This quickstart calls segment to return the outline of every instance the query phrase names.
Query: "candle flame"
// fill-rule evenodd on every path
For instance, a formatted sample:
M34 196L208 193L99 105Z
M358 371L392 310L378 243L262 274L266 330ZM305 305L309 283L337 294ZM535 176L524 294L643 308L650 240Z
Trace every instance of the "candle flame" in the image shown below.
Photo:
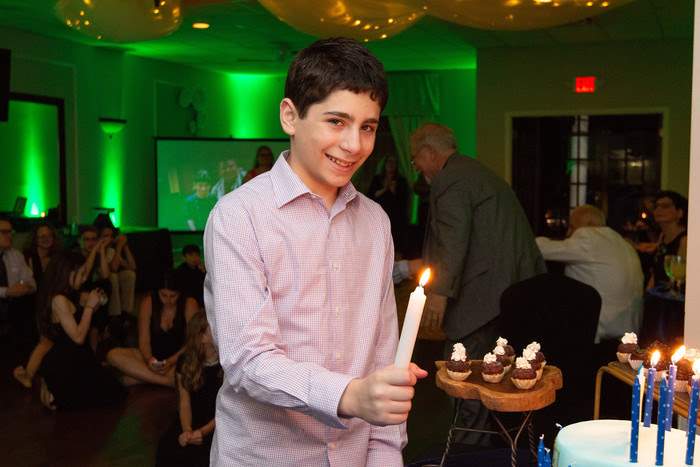
M422 274L419 281L419 284L422 288L426 285L429 280L431 275L431 271L430 268L426 268Z
M651 360L650 359L651 366L655 367L659 360L661 355L659 351L657 350L655 350L652 355Z
M672 355L671 359L673 364L677 363L680 359L682 359L685 354L687 348L683 345Z
M694 361L693 366L693 371L696 376L700 376L700 359L698 359Z
M643 219L646 219L647 218L647 214L643 212L641 215L642 220Z

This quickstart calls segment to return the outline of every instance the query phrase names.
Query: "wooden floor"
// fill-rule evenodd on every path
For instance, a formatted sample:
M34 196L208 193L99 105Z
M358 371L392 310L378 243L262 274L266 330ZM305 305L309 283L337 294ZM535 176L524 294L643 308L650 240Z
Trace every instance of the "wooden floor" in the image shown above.
M68 467L86 466L105 467L128 467L153 466L158 439L175 417L176 397L173 390L151 386L141 386L130 388L126 403L120 408L53 413L43 408L39 401L37 383L32 390L23 389L12 377L11 371L20 356L15 355L11 339L0 338L0 429L0 465L11 467L31 467L35 466ZM419 341L416 347L416 360L432 373L430 377L418 383L413 411L408 426L409 444L403 453L407 463L436 455L443 446L450 419L451 407L449 400L434 384L432 362L440 358L443 343Z

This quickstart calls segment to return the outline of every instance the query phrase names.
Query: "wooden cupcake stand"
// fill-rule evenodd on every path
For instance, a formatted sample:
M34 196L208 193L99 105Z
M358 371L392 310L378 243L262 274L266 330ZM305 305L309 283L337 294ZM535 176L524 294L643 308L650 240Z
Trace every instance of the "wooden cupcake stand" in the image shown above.
M530 451L536 459L536 449L531 420L532 413L553 403L556 398L556 391L563 386L562 373L558 368L548 365L544 368L541 380L530 390L521 390L515 387L510 379L511 369L500 383L488 383L483 380L481 373L481 361L472 360L471 366L472 372L466 380L462 382L451 379L447 373L444 360L435 362L438 369L436 376L436 385L450 396L456 399L453 421L449 430L445 448L439 466L444 466L456 431L476 432L500 435L509 442L511 449L511 466L517 467L517 442L527 427ZM495 431L471 429L458 426L463 400L479 400L489 411L499 429ZM512 428L506 428L499 418L498 413L522 413L521 424Z

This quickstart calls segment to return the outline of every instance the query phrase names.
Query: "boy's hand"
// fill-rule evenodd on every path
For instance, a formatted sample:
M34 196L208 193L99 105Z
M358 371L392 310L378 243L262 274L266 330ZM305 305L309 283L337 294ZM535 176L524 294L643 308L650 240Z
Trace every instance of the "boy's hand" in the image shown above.
M376 371L365 378L352 380L348 385L340 400L338 412L341 416L354 417L359 417L371 424L380 426L401 424L406 420L411 407L411 401L414 395L414 386L417 379L426 377L428 373L413 363L411 363L408 369L400 369L392 365Z

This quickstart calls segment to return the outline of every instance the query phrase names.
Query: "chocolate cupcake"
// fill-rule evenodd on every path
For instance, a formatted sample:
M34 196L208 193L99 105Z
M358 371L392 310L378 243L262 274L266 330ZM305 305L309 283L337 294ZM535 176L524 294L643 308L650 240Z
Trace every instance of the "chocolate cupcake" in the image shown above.
M446 365L448 376L453 379L459 381L465 381L471 373L470 366L470 362L467 358L466 350L462 343L454 343L451 359L447 361Z
M674 389L676 391L685 391L693 375L692 364L689 360L683 358L677 362L676 367L677 365L676 378Z
M537 380L536 372L531 366L525 357L517 357L515 364L516 367L511 374L511 381L518 389L531 389L536 384Z
M545 365L546 367L546 360L545 356L543 352L541 352L541 347L539 343L535 341L531 342L526 348L531 350L532 351L536 354L536 360L540 365L543 369Z
M491 353L487 353L484 357L482 363L482 377L486 382L495 383L499 383L502 379L505 374L505 370L501 362L499 362L496 356Z
M621 342L618 346L617 351L617 356L618 360L622 363L627 363L631 355L638 347L638 342L637 337L635 333L625 333L623 337L621 338Z
M516 356L514 348L510 345L508 344L508 340L504 338L500 337L497 340L497 346L500 346L504 348L505 352L505 356L509 358L511 366L514 363Z
M670 364L670 359L663 357L663 353L662 356L654 367L656 370L654 381L659 382L665 374ZM645 359L643 363L645 376L647 376L649 368L651 368L651 359L653 355L654 350L649 350Z
M632 351L629 357L628 362L632 369L637 370L643 364L647 357L647 353L648 353L647 349L639 349Z
M543 367L541 363L537 361L537 353L531 348L529 347L523 350L523 357L527 360L531 367L536 373L536 377L538 381L541 379L543 371Z
M492 352L503 366L505 371L509 371L512 365L511 360L506 354L505 349L501 346L497 345Z

